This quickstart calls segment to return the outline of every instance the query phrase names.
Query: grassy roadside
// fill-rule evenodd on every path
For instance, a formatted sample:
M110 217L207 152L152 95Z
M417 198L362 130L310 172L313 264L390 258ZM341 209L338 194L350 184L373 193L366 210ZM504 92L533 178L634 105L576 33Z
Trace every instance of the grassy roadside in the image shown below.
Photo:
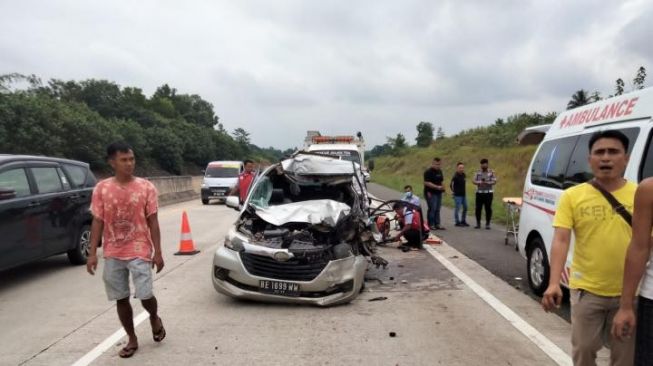
M493 221L505 223L507 216L502 201L502 197L522 197L524 178L536 146L517 146L505 148L499 148L468 146L460 145L456 138L446 140L430 148L409 148L401 156L395 157L386 156L375 159L375 168L371 176L373 182L401 191L406 184L412 185L416 194L423 197L423 172L429 167L433 157L440 157L447 187L455 171L456 163L460 161L466 164L467 184L468 214L474 216L475 198L475 187L471 183L472 176L479 167L480 158L487 158L498 179L495 191L493 205ZM454 206L452 195L448 189L442 204L450 207ZM445 223L450 221L445 218Z

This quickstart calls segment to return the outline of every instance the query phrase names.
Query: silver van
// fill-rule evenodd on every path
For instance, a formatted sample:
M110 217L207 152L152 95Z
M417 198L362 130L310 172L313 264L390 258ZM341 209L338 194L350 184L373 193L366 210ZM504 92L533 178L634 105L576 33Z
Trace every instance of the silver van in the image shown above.
M217 199L224 202L231 189L234 188L238 181L239 174L243 172L244 168L243 162L239 161L213 161L208 164L205 173L201 188L201 200L204 205L208 204L211 199Z
M351 162L330 157L301 153L269 167L256 179L245 203L239 208L237 196L227 198L227 205L240 211L238 218L225 237L224 246L219 246L214 255L212 278L214 287L218 292L236 298L276 302L288 302L326 306L350 302L359 294L364 283L364 276L369 263L386 266L387 262L375 254L376 242L382 239L371 219L367 192L359 169Z

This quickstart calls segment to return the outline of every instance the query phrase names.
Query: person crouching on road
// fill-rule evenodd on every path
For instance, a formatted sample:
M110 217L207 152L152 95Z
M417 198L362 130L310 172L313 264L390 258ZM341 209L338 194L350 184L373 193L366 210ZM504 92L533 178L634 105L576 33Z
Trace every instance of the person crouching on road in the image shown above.
M158 273L163 269L164 265L161 249L161 238L157 213L158 209L157 190L151 182L134 176L135 161L133 149L125 143L117 142L108 146L107 153L108 161L116 176L100 181L93 190L91 209L93 216L91 231L91 245L87 262L87 271L93 276L98 267L97 248L101 237L103 244L104 267L103 278L108 299L117 303L118 317L128 337L128 343L118 352L121 358L132 357L139 347L133 324L133 312L129 299L130 294L129 277L131 275L135 290L134 297L140 300L143 306L149 314L154 342L161 342L167 335L161 319L158 314L158 304L153 292L153 283L152 268L156 267Z
M248 159L243 162L244 166L244 170L238 177L238 181L235 187L231 191L228 195L239 195L239 201L241 205L245 202L250 187L255 177L254 168L254 162Z
M397 219L404 223L403 224L401 231L395 236L394 241L401 241L402 236L406 239L407 243L399 246L402 251L406 252L413 248L422 249L422 242L429 234L429 226L422 220L420 212L418 208L408 207L404 204L400 202L395 202L393 206Z
M633 365L634 337L621 340L609 335L613 319L619 307L626 254L632 234L629 222L613 206L606 196L611 195L628 211L632 212L636 184L622 178L628 162L628 138L621 132L614 129L594 133L589 139L589 163L595 180L569 188L562 193L553 221L554 233L551 249L549 284L542 298L542 307L547 312L559 307L563 296L560 284L561 275L566 262L572 233L575 237L569 284L570 292L572 336L572 359L576 366L596 365L596 357L605 340L609 342L611 365ZM605 197L599 188L605 191Z

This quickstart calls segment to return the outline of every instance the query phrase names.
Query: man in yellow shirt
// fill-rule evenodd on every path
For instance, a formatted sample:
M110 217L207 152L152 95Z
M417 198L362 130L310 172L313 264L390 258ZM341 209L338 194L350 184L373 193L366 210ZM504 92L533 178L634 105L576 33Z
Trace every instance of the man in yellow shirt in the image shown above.
M565 190L560 198L553 224L555 229L551 250L549 285L543 296L542 305L546 312L560 305L562 298L560 279L569 249L572 231L575 236L575 240L569 285L570 289L572 333L572 355L574 366L596 365L596 355L602 346L605 338L609 337L611 365L633 365L634 339L619 339L609 336L612 320L619 307L626 252L631 238L631 227L612 206L599 190L589 183L584 183ZM613 195L628 211L632 213L636 184L622 178L628 162L628 139L621 131L609 130L595 133L589 140L589 164L594 175L594 182Z

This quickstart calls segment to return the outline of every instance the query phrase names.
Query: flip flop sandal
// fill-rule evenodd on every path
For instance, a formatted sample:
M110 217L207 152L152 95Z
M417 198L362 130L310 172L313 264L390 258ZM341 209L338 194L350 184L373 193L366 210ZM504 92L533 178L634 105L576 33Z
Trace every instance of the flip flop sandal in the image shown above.
M156 342L160 342L165 338L166 334L165 327L164 329L163 323L161 318L159 318L159 319L161 326L159 330L155 332L153 329L153 340Z
M125 347L121 349L119 353L119 357L124 358L129 358L133 356L138 349L138 346L134 347Z

